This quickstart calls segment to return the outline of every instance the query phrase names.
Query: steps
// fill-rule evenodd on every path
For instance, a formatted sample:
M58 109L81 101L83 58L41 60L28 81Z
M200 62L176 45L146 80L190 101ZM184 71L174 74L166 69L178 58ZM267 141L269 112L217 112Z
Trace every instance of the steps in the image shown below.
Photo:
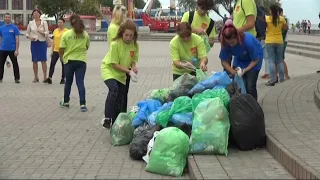
M301 41L293 40L289 40L288 43L287 47L286 52L289 53L302 56L307 57L318 59L320 59L320 43L316 43L319 42L318 38L315 37L314 42L305 41L299 40Z

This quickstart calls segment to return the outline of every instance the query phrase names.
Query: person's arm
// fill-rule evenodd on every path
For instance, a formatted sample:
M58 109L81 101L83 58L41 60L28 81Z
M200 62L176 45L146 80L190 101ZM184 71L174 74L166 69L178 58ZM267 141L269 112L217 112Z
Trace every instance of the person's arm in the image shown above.
M138 71L136 64L138 62L139 56L139 46L140 45L136 44L136 51L135 52L133 61L131 65L131 68L136 74Z
M284 17L281 16L281 18L280 16L281 20L283 23L282 29L284 30L288 30L288 25Z
M246 32L250 30L255 27L255 22L257 13L256 6L253 0L241 0L242 6L243 7L241 7L245 14L246 18L246 22L243 26L238 29L241 32Z
M59 57L63 57L62 58L64 57L64 53L65 49L67 46L66 33L64 33L61 38L59 46Z
M45 21L44 22L44 37L46 37L46 39L49 35L48 23Z
M1 27L0 29L0 46L2 42L2 36Z
M16 47L16 49L14 53L15 56L18 56L19 52L19 48L20 42L19 38L20 32L18 28L19 27L15 27L14 31L15 35Z
M170 44L170 55L172 59L173 63L177 68L181 69L185 68L181 65L182 61L180 58L179 51L174 45Z
M225 47L224 48L221 44L221 48L220 52L219 57L221 60L221 64L224 68L225 70L234 75L237 71L231 67L231 65L229 63L229 58L231 54L231 50L230 52L229 48Z
M210 34L209 35L209 43L212 48L214 44L214 40L216 36L216 27L215 24Z
M31 24L30 26L31 22L31 20L28 24L26 33L26 37L31 40L30 35L31 29Z
M197 48L198 54L198 58L200 61L200 68L204 71L208 70L207 69L206 65L208 64L208 60L206 50L204 43L205 42L201 39L199 39L199 44Z
M124 67L120 65L119 53L118 48L118 43L114 42L112 42L110 48L110 50L109 50L111 54L109 61L106 62L109 64L111 64L112 68L117 69L115 70L121 71L127 74L131 73L130 72L129 68Z
M221 65L222 65L225 70L226 68L226 72L227 71L233 75L234 75L238 72L236 70L232 68L230 64L229 65L228 60L222 60L221 58Z
M86 31L86 36L87 40L86 45L86 49L88 50L90 46L90 38L87 32Z
M55 30L53 31L52 44L52 54L54 51L55 44L54 39L55 35L57 30Z

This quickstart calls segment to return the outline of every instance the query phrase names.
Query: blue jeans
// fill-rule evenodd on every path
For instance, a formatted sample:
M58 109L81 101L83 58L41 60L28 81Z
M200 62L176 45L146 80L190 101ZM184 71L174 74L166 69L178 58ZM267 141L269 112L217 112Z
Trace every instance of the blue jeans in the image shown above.
M252 71L247 72L242 76L243 78L247 93L253 96L256 100L258 99L257 88L256 86L258 78L259 72L260 70L255 71L251 70Z
M74 75L75 75L77 87L78 87L79 94L80 100L80 105L84 105L86 104L85 93L84 79L86 71L86 63L82 61L73 60L69 60L67 64L65 64L65 72L66 80L64 90L64 102L69 102L70 98L71 89Z
M277 44L271 43L265 45L267 52L268 56L269 68L270 78L270 82L275 82L277 79L276 68L276 64L278 70L280 81L283 81L284 79L284 73L283 54L283 44Z

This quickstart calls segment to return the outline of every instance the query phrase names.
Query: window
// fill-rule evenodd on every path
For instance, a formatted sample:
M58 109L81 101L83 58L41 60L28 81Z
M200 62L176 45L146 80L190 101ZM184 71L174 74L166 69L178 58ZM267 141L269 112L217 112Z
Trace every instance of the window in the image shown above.
M14 24L18 26L22 26L23 24L23 14L13 14L13 16Z
M33 10L34 8L33 4L33 0L26 0L26 6L27 10Z
M0 0L0 10L7 10L8 8L8 0Z
M0 21L4 21L4 17L5 15L4 14L0 14Z
M12 10L23 10L23 0L12 0Z
M28 23L33 20L33 18L32 14L27 14L27 23Z

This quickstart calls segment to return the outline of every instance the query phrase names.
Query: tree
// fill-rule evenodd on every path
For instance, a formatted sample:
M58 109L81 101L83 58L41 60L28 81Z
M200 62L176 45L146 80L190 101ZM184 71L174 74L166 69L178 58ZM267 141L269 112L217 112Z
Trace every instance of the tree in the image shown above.
M190 10L188 11L192 10L195 10L197 6L196 0L181 0L178 2L178 6L184 8L186 10Z
M135 7L138 9L143 9L146 3L145 4L144 0L134 0L134 2L133 2Z
M153 8L161 8L162 6L160 1L158 0L154 0L153 4Z
M84 0L81 4L80 2L74 12L75 13L83 15L89 15L100 16L101 14L99 6L100 6L100 1L98 0Z
M57 22L59 18L63 17L66 13L71 12L73 12L79 3L79 1L77 0L55 0L51 1L47 0L36 0L35 3L41 11L49 16L54 16Z

